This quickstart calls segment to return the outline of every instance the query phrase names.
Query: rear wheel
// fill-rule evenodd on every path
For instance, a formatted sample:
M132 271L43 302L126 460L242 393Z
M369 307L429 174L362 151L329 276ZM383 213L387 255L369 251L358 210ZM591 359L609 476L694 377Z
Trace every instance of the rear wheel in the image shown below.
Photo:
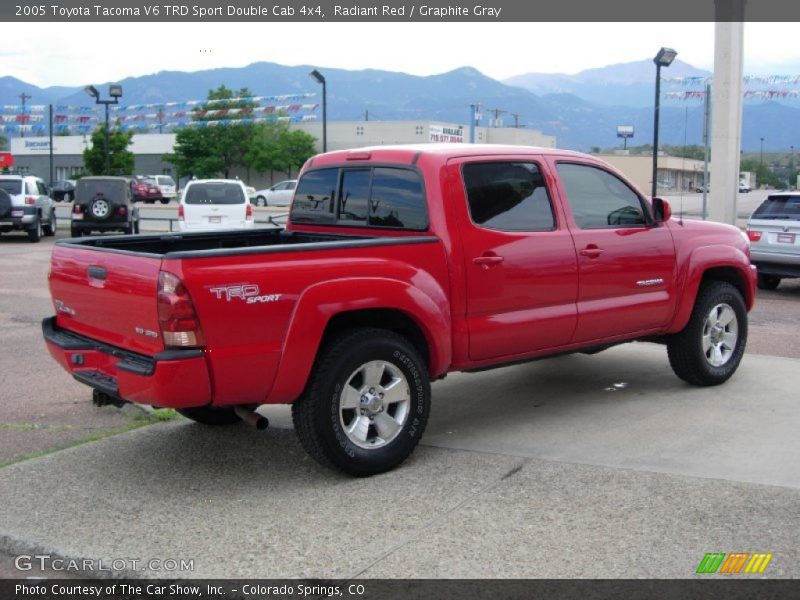
M163 198L159 201L163 204L167 204L171 201L167 198Z
M231 425L241 421L232 408L221 408L217 409L208 407L194 407L190 408L177 409L178 413L185 417L203 425L216 426Z
M82 237L82 231L74 226L70 228L71 237L76 238Z
M36 220L34 224L28 231L28 241L34 243L39 242L43 234L43 227L41 222L41 218L37 216Z
M412 345L400 335L382 329L359 329L340 336L322 350L305 391L292 407L293 422L300 441L309 454L321 464L358 476L367 476L387 471L401 464L412 452L422 435L428 420L431 393L426 365Z
M55 209L52 209L49 221L47 225L43 227L44 234L47 236L55 236L57 228L57 220L56 216Z
M255 205L258 207L263 207L267 206L267 202L265 197L260 195L256 197Z
M677 376L689 383L700 386L708 386L721 384L731 377L738 367L745 349L748 331L747 314L744 300L738 289L727 282L710 281L703 284L698 293L692 314L684 330L670 338L667 345L670 364Z
M773 290L777 288L781 282L781 278L773 275L758 274L757 279L757 285L759 289L766 290Z

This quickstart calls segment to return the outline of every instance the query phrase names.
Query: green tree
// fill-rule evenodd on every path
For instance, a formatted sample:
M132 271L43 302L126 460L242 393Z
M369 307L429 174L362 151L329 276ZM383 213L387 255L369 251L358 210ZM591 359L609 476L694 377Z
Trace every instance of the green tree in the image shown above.
M165 155L164 159L176 166L180 173L206 178L221 175L228 179L232 168L239 166L247 166L245 158L252 143L256 130L255 123L233 123L225 125L203 126L199 125L182 129L177 132L174 153ZM253 102L246 100L234 100L234 98L246 98L253 95L246 87L235 92L223 85L215 90L210 90L205 104L195 110L193 119L196 123L211 122L223 120L236 121L252 116ZM215 111L232 111L238 111L224 114Z
M291 176L291 169L299 170L308 159L315 154L314 143L315 139L310 135L302 131L297 130L291 131L286 130L282 132L278 139L278 154L280 158L280 169L286 172L287 176Z
M113 130L109 132L109 143L110 173L105 173L105 158L106 154L105 143L105 126L100 126L92 132L91 140L92 144L84 150L83 155L85 170L92 175L127 175L133 173L135 166L135 156L128 148L132 141L133 131Z
M9 142L7 138L4 136L0 135L0 150L8 150L9 146Z

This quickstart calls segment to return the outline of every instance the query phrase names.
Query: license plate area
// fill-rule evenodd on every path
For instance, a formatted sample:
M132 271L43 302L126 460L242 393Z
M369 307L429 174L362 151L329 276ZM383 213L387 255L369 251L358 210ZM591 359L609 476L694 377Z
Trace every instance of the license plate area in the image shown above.
M219 224L223 221L221 216L209 216L208 218L208 222L212 224Z
M776 239L777 243L784 244L794 244L796 239L796 234L792 233L778 233Z

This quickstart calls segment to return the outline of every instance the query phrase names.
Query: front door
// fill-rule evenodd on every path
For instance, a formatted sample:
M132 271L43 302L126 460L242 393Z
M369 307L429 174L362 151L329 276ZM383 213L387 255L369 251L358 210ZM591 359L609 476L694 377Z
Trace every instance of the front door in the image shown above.
M670 321L675 308L675 248L668 225L654 225L645 201L618 176L596 165L576 163L559 162L556 167L560 180L560 192L571 213L571 226L578 257L579 273L578 324L572 341L578 343L629 335L658 329Z

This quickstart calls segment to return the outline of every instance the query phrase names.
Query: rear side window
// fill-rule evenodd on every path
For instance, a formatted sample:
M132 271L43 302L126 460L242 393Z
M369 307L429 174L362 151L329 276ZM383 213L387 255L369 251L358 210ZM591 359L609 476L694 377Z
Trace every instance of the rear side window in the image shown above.
M428 227L427 210L421 178L415 170L390 167L323 169L308 172L298 182L291 211L292 220L299 223L315 223L336 224L365 227L390 228L424 231Z
M545 183L538 166L534 163L520 162L492 162L465 164L462 169L471 218L474 223L482 228L504 231L532 231L553 230L556 226L554 214Z
M11 195L18 195L23 193L22 186L22 180L7 179L9 180L0 180L0 188L6 192Z
M800 196L769 196L753 213L753 218L770 219L800 219Z
M186 192L185 204L208 204L229 205L242 204L247 200L240 184L224 182L204 182L198 183L190 184Z
M645 225L647 221L641 200L635 192L616 176L602 169L590 165L569 163L560 163L557 167L575 222L582 229L630 227Z

